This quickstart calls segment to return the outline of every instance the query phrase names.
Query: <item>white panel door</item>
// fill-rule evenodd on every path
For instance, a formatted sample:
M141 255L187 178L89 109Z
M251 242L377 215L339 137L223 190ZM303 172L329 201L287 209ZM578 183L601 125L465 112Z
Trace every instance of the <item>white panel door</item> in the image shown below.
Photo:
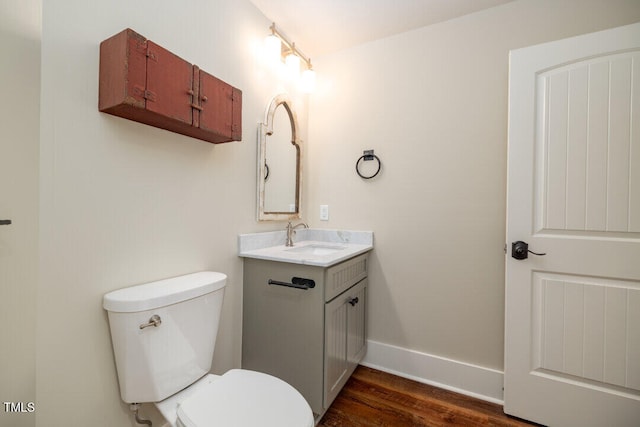
M509 104L509 128L505 344L505 413L553 426L640 426L640 23L614 29L513 51L510 56ZM526 241L531 251L547 254L540 257L529 252L527 259L518 260L511 256L512 242Z

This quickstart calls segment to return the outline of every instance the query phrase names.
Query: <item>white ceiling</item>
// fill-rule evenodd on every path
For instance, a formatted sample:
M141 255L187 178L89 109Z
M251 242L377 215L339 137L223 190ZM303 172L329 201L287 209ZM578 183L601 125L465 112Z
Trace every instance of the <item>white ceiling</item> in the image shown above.
M266 16L303 52L311 58L363 43L397 34L428 25L444 21L506 3L513 0L249 0ZM267 27L264 34L268 33Z

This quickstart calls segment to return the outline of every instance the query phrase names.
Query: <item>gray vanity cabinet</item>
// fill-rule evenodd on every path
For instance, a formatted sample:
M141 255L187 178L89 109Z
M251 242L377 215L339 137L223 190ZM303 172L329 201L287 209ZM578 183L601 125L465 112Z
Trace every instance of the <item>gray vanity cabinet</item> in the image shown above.
M329 267L323 267L244 258L242 367L271 374L284 380L300 391L307 400L317 418L323 415L366 353L367 254L363 254ZM272 284L268 281L288 283L299 282L293 278L313 279L315 286L305 290Z

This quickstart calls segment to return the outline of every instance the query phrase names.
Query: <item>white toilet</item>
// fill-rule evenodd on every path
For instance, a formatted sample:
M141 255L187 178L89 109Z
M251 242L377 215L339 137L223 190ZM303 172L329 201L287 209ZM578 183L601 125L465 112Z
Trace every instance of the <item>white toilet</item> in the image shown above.
M311 409L301 394L286 382L272 376L257 372L239 369L233 369L220 376L209 374L211 366L223 299L226 275L214 272L201 272L117 290L104 295L103 306L108 312L112 341L122 401L129 403L153 402L172 427L211 427L216 426L235 427L313 427L315 422Z

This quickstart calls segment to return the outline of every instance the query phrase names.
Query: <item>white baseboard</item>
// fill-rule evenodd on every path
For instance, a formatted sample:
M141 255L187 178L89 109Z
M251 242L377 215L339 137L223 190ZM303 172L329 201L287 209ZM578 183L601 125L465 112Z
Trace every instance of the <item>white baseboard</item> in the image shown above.
M415 351L374 341L368 341L367 353L361 364L365 366L417 381L491 402L503 405L503 371L478 366L467 363Z

